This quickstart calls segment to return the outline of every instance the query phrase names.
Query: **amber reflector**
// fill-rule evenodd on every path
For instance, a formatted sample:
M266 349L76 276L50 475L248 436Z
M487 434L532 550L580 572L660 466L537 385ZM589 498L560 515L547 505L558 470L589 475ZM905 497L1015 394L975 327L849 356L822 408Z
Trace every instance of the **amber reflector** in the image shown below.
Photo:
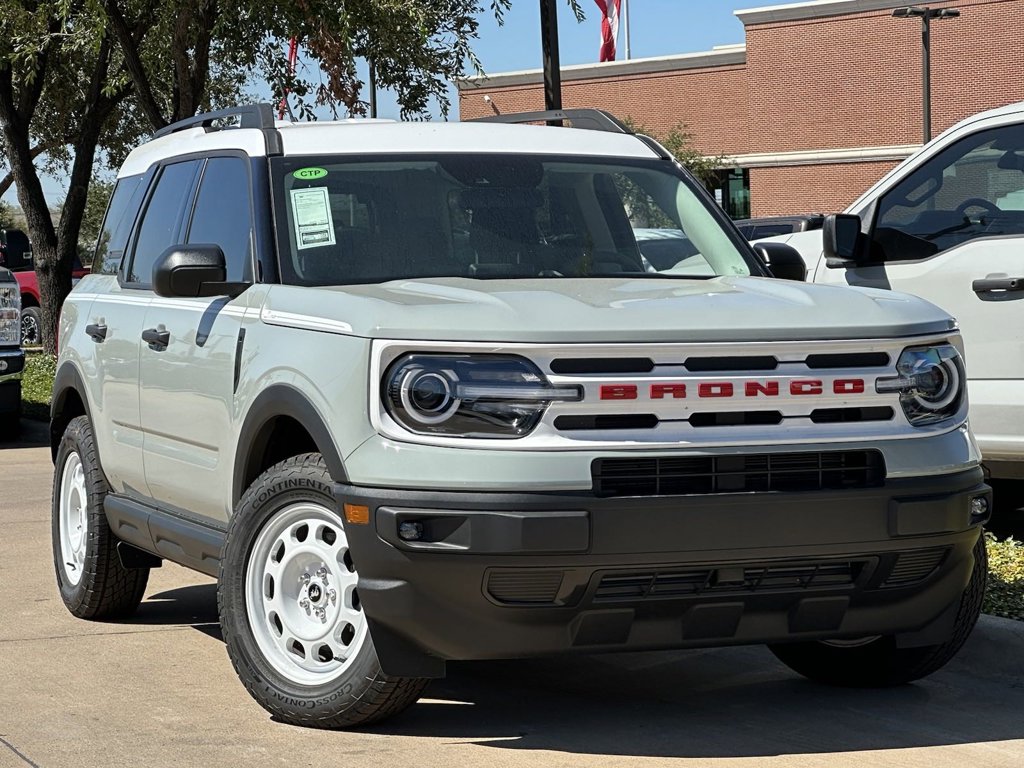
M369 507L362 505L357 505L346 503L344 505L344 512L346 521L351 524L369 524Z

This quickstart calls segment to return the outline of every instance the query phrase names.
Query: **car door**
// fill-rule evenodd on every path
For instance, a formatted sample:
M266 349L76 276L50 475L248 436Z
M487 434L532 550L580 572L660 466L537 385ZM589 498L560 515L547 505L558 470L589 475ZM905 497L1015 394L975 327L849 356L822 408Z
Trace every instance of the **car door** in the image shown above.
M118 181L107 212L96 255L97 276L91 280L95 297L88 310L89 316L83 331L89 338L92 350L91 358L83 361L86 377L92 386L93 416L97 423L94 431L105 473L114 490L144 500L149 495L144 476L143 446L144 440L140 415L139 387L140 335L152 295L145 282L134 278L130 260L142 264L142 254L160 246L158 241L171 239L167 232L178 228L196 169L196 164L182 163ZM135 233L131 236L141 207L143 212Z
M878 198L868 235L871 252L871 265L846 270L818 268L818 281L888 288L914 294L931 301L956 317L963 332L970 384L972 426L988 462L1024 457L1024 180L1024 125L1014 124L980 130L946 147L914 170Z
M152 498L167 510L224 523L227 519L230 494L210 494L210 488L231 489L233 446L231 440L235 377L235 361L246 297L154 298L147 312L145 328L158 334L166 333L166 343L144 344L141 355L141 410L145 441L145 475ZM188 226L182 232L181 243L217 244L224 251L228 281L252 280L253 229L248 160L238 155L205 159Z

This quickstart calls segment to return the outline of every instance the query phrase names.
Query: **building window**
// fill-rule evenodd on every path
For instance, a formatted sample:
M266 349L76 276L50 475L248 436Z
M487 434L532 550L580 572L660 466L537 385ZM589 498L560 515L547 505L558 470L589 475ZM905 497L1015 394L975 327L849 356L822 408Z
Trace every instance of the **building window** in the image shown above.
M750 190L749 169L718 169L712 181L707 184L708 189L725 212L733 219L744 219L750 217Z

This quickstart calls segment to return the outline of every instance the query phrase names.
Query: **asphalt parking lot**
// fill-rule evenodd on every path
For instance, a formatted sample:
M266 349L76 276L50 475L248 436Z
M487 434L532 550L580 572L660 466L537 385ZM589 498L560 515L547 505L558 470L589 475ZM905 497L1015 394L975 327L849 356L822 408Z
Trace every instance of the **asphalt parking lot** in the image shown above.
M1024 624L984 616L965 650L945 670L918 684L884 691L836 690L809 683L793 675L762 648L577 657L573 659L451 665L451 676L430 686L425 699L399 718L360 733L318 732L278 724L253 702L237 681L221 641L212 580L170 564L154 572L142 608L130 623L106 624L77 621L65 611L56 590L50 553L49 502L52 471L43 425L32 424L21 444L0 444L0 766L219 766L223 765L470 766L686 765L831 766L1024 766Z

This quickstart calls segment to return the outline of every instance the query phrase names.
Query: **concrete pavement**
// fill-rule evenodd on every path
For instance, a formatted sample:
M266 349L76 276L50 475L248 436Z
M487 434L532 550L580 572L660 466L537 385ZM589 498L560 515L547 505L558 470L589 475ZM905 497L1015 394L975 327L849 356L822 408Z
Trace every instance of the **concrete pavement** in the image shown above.
M118 625L75 621L64 609L56 589L50 552L49 503L52 472L43 425L30 425L26 438L38 447L0 446L0 766L229 766L249 764L303 766L630 766L634 765L791 766L1024 766L1024 624L984 617L965 650L949 667L920 684L884 691L833 690L799 679L761 648L577 657L571 659L451 665L450 678L433 684L424 699L403 716L361 733L319 732L278 724L253 702L236 679L220 638L212 581L171 564L153 572L147 597L135 619Z

